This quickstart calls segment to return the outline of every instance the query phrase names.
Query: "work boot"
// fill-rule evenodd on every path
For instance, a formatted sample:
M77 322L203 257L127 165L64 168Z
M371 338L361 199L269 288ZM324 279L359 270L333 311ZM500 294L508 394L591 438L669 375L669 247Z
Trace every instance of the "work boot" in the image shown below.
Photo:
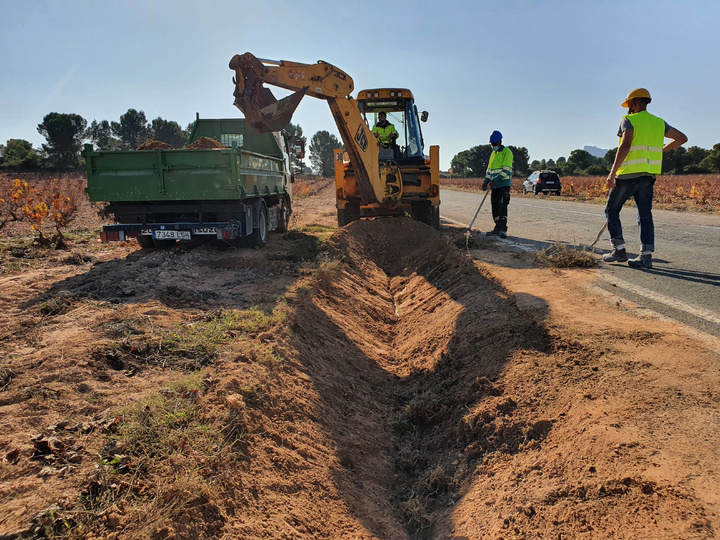
M500 231L494 230L490 230L492 231L485 232L486 236L497 236L501 234Z
M610 253L604 254L601 259L605 262L623 262L628 261L627 253L625 248L619 250L615 249Z
M506 232L504 231L500 231L498 234L500 238L506 238L507 236Z
M636 258L628 260L628 266L635 268L644 268L651 269L653 268L652 261L652 254L646 254L644 255L638 255Z

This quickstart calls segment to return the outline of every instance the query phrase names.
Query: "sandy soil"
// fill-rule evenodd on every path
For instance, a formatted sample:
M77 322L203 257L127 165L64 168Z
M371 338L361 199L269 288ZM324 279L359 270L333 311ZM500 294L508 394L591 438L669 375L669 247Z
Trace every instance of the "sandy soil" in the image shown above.
M538 268L531 254L508 252L503 245L479 237L477 249L465 250L462 230L444 227L440 232L410 220L386 219L357 222L334 232L333 184L325 182L314 195L297 200L289 234L273 234L265 250L246 250L211 244L142 251L133 243L104 246L93 237L74 242L70 251L47 252L11 244L1 254L0 295L0 538L48 537L87 538L479 539L484 538L715 538L720 527L717 450L720 445L718 347L712 340L700 341L687 328L659 320L636 306L596 292L594 271ZM89 218L76 226L95 227Z

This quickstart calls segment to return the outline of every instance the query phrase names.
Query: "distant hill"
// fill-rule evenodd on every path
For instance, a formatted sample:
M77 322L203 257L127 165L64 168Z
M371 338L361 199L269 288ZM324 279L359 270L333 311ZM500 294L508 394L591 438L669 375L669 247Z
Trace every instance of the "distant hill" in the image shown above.
M585 146L583 149L587 152L594 156L594 157L603 158L608 151L607 149L604 149L592 146Z

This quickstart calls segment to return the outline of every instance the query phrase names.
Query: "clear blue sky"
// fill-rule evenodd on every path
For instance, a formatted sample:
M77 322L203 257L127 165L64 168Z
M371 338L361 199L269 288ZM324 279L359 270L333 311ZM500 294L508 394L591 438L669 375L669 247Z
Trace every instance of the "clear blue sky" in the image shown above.
M641 86L648 88L654 98L649 110L688 135L689 144L709 148L720 141L720 3L716 0L593 1L431 0L386 1L266 0L104 0L0 0L0 143L14 137L28 140L38 147L44 140L35 129L48 112L76 113L88 120L116 120L131 107L144 111L149 120L159 116L187 126L198 112L205 118L234 117L241 114L233 105L233 87L228 62L235 53L253 52L257 57L313 63L321 59L335 64L353 77L356 88L392 86L408 87L414 92L419 109L430 111L429 122L423 125L426 144L440 144L441 168L446 170L455 153L486 142L493 129L501 130L506 144L527 147L531 160L564 156L586 144L609 149L617 145L616 132L623 110L619 105L629 90ZM337 133L326 103L305 97L293 118L309 138L320 129Z

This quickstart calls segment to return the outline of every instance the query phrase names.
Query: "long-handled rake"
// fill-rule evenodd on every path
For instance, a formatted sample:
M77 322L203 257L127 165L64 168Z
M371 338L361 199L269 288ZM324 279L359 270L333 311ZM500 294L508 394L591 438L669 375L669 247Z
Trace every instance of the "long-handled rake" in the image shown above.
M593 249L595 245L596 245L604 231L606 230L608 225L606 221L601 229L598 234L595 240L591 245L590 248Z
M467 233L468 232L470 232L475 221L490 191L489 187L486 191L485 195L482 200L475 214L473 219L468 227Z

